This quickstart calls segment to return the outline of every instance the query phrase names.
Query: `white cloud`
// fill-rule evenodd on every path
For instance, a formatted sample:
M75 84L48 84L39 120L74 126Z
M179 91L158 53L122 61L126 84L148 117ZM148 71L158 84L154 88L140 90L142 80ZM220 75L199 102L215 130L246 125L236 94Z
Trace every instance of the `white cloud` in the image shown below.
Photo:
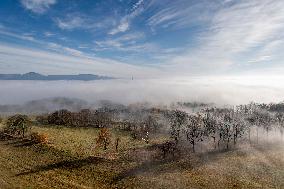
M133 19L143 12L143 9L144 11L142 4L143 6L143 0L139 0L133 7L131 10L131 12L120 19L119 24L114 28L110 30L108 34L113 35L120 33L126 32L126 31L130 29L130 26Z
M129 19L125 17L126 18L124 18L121 20L119 25L115 28L110 31L109 34L114 35L118 33L127 31L129 28L129 23L130 25L129 20Z
M218 73L223 73L229 70L239 69L238 63L241 67L248 62L268 62L273 60L281 54L280 49L284 48L283 31L284 33L284 14L283 10L284 6L284 1L280 0L261 0L263 1L254 0L248 1L242 0L226 5L221 6L217 11L211 11L210 22L205 30L199 34L198 42L195 47L187 50L187 52L174 57L168 61L170 65L164 66L175 71L176 73L191 74L205 74L217 72Z
M54 33L50 32L44 32L44 36L46 37L50 37L56 35Z
M64 20L60 19L56 19L57 26L62 29L65 30L71 30L75 28L79 28L87 26L85 24L85 20L80 17L70 17Z
M149 12L155 11L154 13L147 21L147 25L151 27L154 30L161 28L170 28L176 30L183 28L190 27L195 24L202 24L207 21L209 12L215 9L216 3L213 7L212 2L208 1L198 1L194 2L185 0L175 1L165 1L153 0L148 4L147 8Z
M0 30L0 35L8 36L8 37L20 39L26 41L31 42L35 44L43 46L44 48L69 55L78 56L87 56L82 52L80 51L69 47L63 46L59 44L51 42L44 41L36 39L32 36L34 35L33 33L29 33L19 34L12 32L4 30ZM53 35L55 34L49 33L43 33L47 36Z
M133 5L132 10L136 10L140 5L143 5L141 4L145 1L143 0L139 0Z
M50 7L50 6L55 4L56 2L56 0L21 0L22 5L23 5L25 9L26 7L26 9L38 14L42 14L46 12Z
M95 43L99 49L103 50L110 49L115 50L113 49L119 50L123 50L127 51L127 49L130 51L134 49L130 47L132 47L137 46L137 42L144 38L144 33L140 32L133 32L135 33L131 33L125 34L119 37L108 39L100 41L95 41Z
M84 53L78 50L71 48L60 45L56 43L48 43L47 46L48 44L48 49L62 53L63 53L75 56L80 56L84 57Z
M0 35L2 35L10 37L19 39L24 40L30 41L33 42L38 42L33 36L25 34L20 34L12 32L9 31L5 29L6 30L0 30Z
M149 77L155 75L157 75L161 72L157 69L155 69L144 66L139 66L126 64L122 62L112 60L103 58L82 56L81 54L77 55L77 51L74 51L74 49L65 48L64 51L69 51L74 54L72 56L64 54L34 49L30 49L26 48L0 44L0 70L4 73L14 73L16 70L21 72L27 72L34 71L46 74L54 73L61 74L66 74L71 73L75 74L82 73L89 73L119 77L131 77L132 75L136 77ZM53 44L54 48L61 48L59 45Z
M63 30L86 29L84 30L96 31L100 29L109 28L107 27L113 26L114 22L114 19L109 17L96 20L86 15L79 13L76 13L72 14L68 14L66 17L62 18L58 18L54 19L55 22L58 27Z

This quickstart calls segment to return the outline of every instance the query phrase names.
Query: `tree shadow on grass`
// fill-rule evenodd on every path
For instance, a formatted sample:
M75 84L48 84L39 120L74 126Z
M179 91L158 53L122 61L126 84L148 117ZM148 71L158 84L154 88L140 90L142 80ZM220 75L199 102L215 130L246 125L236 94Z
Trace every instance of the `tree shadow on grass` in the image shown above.
M38 173L43 171L47 171L57 169L75 169L80 168L87 165L93 164L97 164L101 162L106 161L105 159L97 157L90 157L92 156L82 159L78 159L64 160L59 162L41 166L37 166L31 170L29 171L23 172L15 175L15 176L30 175L28 174Z
M112 179L111 184L114 184L126 178L137 175L137 174L144 173L148 171L156 168L170 162L175 161L172 159L168 159L164 160L161 160L147 161L135 167L124 171L120 173Z
M192 152L188 152L188 154L184 154L179 156L172 157L164 159L157 159L143 162L143 163L138 165L133 168L120 172L118 175L113 178L111 184L115 184L129 177L135 176L141 174L153 171L157 174L165 172L169 173L169 172L173 171L191 170L195 168L197 168L209 162L218 160L220 154L224 154L237 150L235 149L224 149L220 150L216 150L207 152L197 153L193 154ZM150 149L157 147L155 146L151 146L147 148Z
M22 139L21 141L17 141L12 143L7 143L14 146L12 147L24 147L31 146L37 144L37 142L27 139Z

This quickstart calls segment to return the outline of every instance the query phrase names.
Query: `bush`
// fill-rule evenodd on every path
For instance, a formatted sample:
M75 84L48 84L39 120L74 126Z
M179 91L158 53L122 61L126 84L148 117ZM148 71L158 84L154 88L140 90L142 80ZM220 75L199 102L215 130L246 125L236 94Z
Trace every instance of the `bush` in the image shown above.
M32 141L36 143L40 143L44 144L48 143L48 135L44 133L38 134L40 133L32 133L31 136L30 135Z
M46 125L48 124L48 115L38 115L38 117L37 115L35 119L37 123L37 124L41 124Z
M22 135L22 137L25 137L25 133L27 132L30 127L31 123L31 120L25 115L18 114L13 116L12 116L8 118L6 125L5 131L9 133L9 134L16 135Z
M62 125L66 125L71 124L72 118L72 113L70 111L66 110L62 109L64 110L60 110L55 112L48 116L48 122L49 124Z

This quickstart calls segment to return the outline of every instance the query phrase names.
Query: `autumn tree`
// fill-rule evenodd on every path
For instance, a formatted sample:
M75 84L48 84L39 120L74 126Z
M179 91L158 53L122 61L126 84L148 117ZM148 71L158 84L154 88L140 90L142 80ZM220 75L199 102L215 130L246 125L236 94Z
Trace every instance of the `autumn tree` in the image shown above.
M96 140L97 147L98 146L103 146L103 149L106 150L107 150L108 145L111 143L111 134L108 128L101 128L98 136Z

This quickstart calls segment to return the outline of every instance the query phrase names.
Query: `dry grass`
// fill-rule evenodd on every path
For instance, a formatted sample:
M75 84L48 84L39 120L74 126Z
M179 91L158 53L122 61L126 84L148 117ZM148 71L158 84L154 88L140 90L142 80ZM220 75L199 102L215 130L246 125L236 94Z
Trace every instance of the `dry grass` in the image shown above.
M60 126L33 126L30 132L36 132L40 134L46 134L48 137L50 143L54 148L65 151L73 155L82 156L92 156L100 154L104 151L101 148L98 152L96 148L96 138L98 137L99 129L97 128L71 128ZM106 153L111 153L115 152L115 140L118 136L120 138L118 150L119 150L120 154L129 150L146 146L145 142L131 139L132 138L128 132L119 131L112 129L109 131L111 132L112 140L110 145ZM163 140L161 139L152 140L148 145L155 143L159 140Z
M211 153L178 157L174 160L169 159L167 160L137 161L142 153L138 153L143 152L147 153L146 147L155 143L159 143L166 139L160 137L153 141L147 145L142 141L133 141L128 133L111 130L112 138L120 137L119 153L122 158L105 158L107 155L114 154L114 145L105 153L101 151L94 151L95 140L99 130L94 128L78 128L34 126L31 131L41 133L46 133L51 144L45 145L35 145L23 142L18 139L5 141L0 141L0 188L105 188L181 188L284 188L284 150L283 146L272 146L264 147L254 146L231 151L216 153ZM136 158L129 159L125 159L123 154L128 154ZM143 149L136 153L134 149ZM104 154L98 157L98 153Z
M233 188L284 188L284 148L281 146L266 148L267 149L259 149L254 147L250 147L244 150L242 149L216 154L203 154L201 157L193 156L185 158L159 165L153 165L145 170L141 168L141 172L137 172L133 177L126 178L118 183L119 187L130 186L137 188L145 188L145 186L152 186L148 188Z

